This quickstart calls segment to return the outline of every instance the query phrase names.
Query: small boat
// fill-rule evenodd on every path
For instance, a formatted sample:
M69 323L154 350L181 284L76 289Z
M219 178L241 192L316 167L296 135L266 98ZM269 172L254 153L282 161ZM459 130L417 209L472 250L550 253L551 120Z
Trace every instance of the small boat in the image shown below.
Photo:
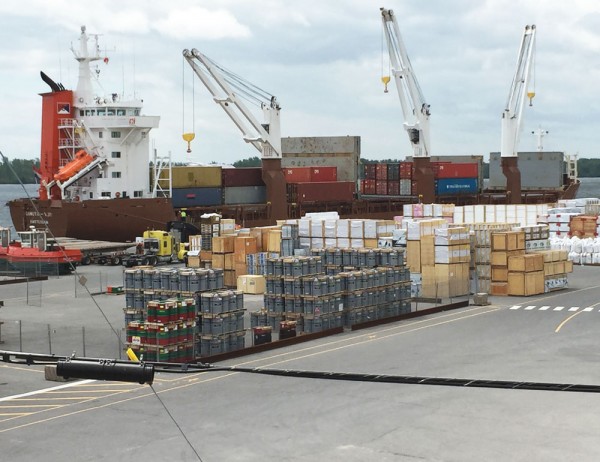
M0 258L8 270L17 271L24 275L30 276L49 275L59 275L70 274L81 261L83 255L79 249L67 249L58 245L54 239L48 239L46 231L32 228L28 231L17 232L21 241L10 241L9 229L0 229Z

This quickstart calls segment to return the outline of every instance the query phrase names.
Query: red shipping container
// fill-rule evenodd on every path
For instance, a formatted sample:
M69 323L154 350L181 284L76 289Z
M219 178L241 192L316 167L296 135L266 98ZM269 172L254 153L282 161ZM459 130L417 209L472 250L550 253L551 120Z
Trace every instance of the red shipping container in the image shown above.
M337 167L333 166L325 166L321 167L311 167L311 182L333 182L337 181Z
M441 163L439 166L437 177L440 178L478 178L478 163Z
M366 195L374 195L376 192L376 180L372 179L364 179L366 180L362 180L362 193Z
M376 164L374 163L366 163L368 164L364 164L364 175L365 179L376 179Z
M295 196L298 203L309 202L353 202L355 191L355 182L317 182L315 183L299 183L295 185L296 189Z
M387 180L387 163L380 163L376 164L376 179L379 180Z
M379 195L386 195L388 194L387 189L387 180L377 180L376 183L376 194Z
M307 183L312 181L311 176L312 171L310 167L289 167L283 169L283 173L288 183Z
M262 178L262 167L252 167L250 168L224 168L221 170L223 187L261 186L265 186Z
M411 179L413 175L413 163L411 162L401 162L400 165L400 179Z
M394 180L392 181L388 181L387 192L388 195L393 195L395 196L400 195L400 181L398 180Z

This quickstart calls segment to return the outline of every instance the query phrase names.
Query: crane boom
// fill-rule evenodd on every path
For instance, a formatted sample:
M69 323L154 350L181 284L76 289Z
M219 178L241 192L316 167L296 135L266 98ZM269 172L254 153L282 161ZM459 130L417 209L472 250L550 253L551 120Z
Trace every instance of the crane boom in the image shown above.
M532 65L535 53L535 41L536 29L535 25L527 25L525 28L519 52L516 71L512 81L505 108L502 115L501 157L517 157L519 152L517 152L520 134L522 129L523 109L527 98L531 99L536 93L528 90L531 79L531 73Z
M408 134L413 150L413 157L430 157L430 129L429 125L430 107L426 102L416 77L407 53L393 10L381 8L383 28L387 44L393 76L398 91L404 119L404 127Z
M195 49L189 50L185 49L182 54L196 74L211 94L215 102L220 105L242 133L244 141L250 143L260 152L263 159L281 159L280 107L276 98L221 67L205 55ZM241 95L259 104L262 110L265 122L261 124L242 101ZM237 94L233 87L237 89Z

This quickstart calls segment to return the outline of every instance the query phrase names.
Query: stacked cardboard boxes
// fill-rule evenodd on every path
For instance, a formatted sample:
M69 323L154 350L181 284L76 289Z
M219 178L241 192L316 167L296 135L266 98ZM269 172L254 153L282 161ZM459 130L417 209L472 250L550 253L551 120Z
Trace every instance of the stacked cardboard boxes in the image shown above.
M493 233L491 237L491 274L490 293L493 295L509 295L509 290L508 283L509 267L508 263L510 257L524 255L525 253L525 233L521 231L510 231L506 232Z
M224 270L224 283L226 287L236 287L235 260L235 237L232 233L226 235L218 236L212 238L212 251L211 258L212 268L219 268Z
M541 294L545 292L544 277L544 260L543 255L536 253L529 254L517 255L508 257L508 295L527 296Z

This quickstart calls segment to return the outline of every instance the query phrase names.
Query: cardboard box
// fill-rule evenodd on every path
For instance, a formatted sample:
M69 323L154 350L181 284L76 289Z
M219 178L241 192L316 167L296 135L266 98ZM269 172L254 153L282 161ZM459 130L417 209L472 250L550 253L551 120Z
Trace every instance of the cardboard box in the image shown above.
M525 250L517 250L515 251L492 251L491 254L490 262L492 266L501 266L508 267L508 259L513 256L525 255Z
M407 250L406 254L407 258L407 265L410 269L410 272L417 273L421 273L421 250L420 241L407 241Z
M431 235L421 236L420 245L420 252L421 266L429 266L435 264L435 255L434 236Z
M235 268L236 276L237 277L244 275L247 275L248 272L247 265L246 263L240 263L236 262L235 264Z
M212 262L212 253L211 251L203 250L201 251L200 252L200 260L203 262Z
M225 265L225 254L215 253L213 251L212 258L212 268L215 268L224 269Z
M237 285L237 280L235 271L231 270L225 270L224 273L224 285L227 287L236 287Z
M503 296L507 296L508 294L508 283L506 282L492 282L491 285L491 295Z
M227 253L229 254L224 254L224 269L227 270L235 270L235 254L233 253Z
M492 268L492 272L491 276L492 282L507 282L508 280L508 268L506 267L497 267L493 266Z
M541 294L545 293L545 286L544 271L535 271L533 272L509 272L508 277L508 295L527 296Z
M367 248L377 248L378 246L378 239L365 238L364 241L364 247Z
M280 229L272 229L268 230L266 251L268 252L281 253L281 235L282 233Z
M245 275L237 277L237 289L247 294L262 294L265 292L266 284L265 277L260 275Z
M508 259L508 268L510 272L535 272L544 270L544 260L543 255L536 253L532 254L528 254L516 256L510 256Z
M229 253L234 253L234 247L235 235L226 235L224 236L213 237L212 244L212 249L213 253L222 253L220 254Z
M506 251L519 250L525 250L525 231L508 231L506 232L496 232L492 233L492 250Z
M237 263L245 263L247 254L253 254L258 253L257 241L256 237L251 237L239 236L235 238L234 248L236 257L235 258Z
M564 265L565 273L572 273L573 271L573 262L568 260L566 261L564 261Z
M435 264L467 263L470 263L470 244L460 244L456 245L435 245Z
M469 294L469 267L468 263L459 263L455 264L438 264L434 266L422 266L422 295L426 298L446 298L465 295Z

